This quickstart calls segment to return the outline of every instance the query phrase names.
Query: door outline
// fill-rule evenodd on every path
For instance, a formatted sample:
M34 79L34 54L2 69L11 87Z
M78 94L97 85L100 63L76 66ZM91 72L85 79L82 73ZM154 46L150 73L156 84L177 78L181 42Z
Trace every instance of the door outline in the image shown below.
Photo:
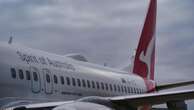
M45 93L48 94L52 94L53 92L53 82L51 74L51 71L49 69L45 68L42 69L43 73L44 85ZM50 79L50 83L47 82L46 75L49 75Z
M41 90L41 79L40 74L38 68L31 66L30 68L31 78L32 76L31 83L31 89L33 93L39 93ZM34 74L33 76L34 72L36 72L38 80L36 82L34 79Z

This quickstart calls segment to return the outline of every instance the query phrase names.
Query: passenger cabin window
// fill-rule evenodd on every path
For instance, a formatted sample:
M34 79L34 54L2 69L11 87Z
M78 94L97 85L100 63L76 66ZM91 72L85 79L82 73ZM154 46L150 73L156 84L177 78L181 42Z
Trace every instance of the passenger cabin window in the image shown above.
M86 83L84 79L82 79L82 86L85 87L86 87Z
M75 86L76 86L76 83L75 78L72 78L72 85Z
M139 94L141 93L139 88L137 88L138 95Z
M136 95L138 92L136 87L135 90Z
M124 89L122 85L121 87L121 91L124 92Z
M136 91L134 87L133 89L133 93L136 93Z
M108 90L108 84L107 83L105 84L106 90Z
M140 88L139 87L139 92L141 95L142 92Z
M114 91L117 91L116 85L114 85Z
M34 81L38 81L38 76L36 72L33 72Z
M81 83L80 79L77 79L77 83L79 87L81 87Z
M24 79L24 75L22 70L20 68L19 71L19 77L22 81Z
M27 70L26 73L26 78L27 80L31 80L30 71Z
M118 92L120 92L120 86L118 84L117 88L118 86Z
M68 85L72 84L70 82L70 78L68 77L66 77L67 86Z
M142 93L144 93L144 91L145 90L141 89Z
M87 80L87 85L89 89L91 87L90 82L91 81Z
M62 76L60 76L61 84L64 85L64 77Z
M130 93L130 87L127 87L128 93Z
M131 93L134 93L133 88L131 88Z
M46 79L47 83L50 83L51 80L49 75L47 73L46 75Z
M143 89L141 89L141 93L143 93Z
M57 84L58 82L57 76L55 74L54 76L54 83Z
M101 82L101 89L104 90L104 84L105 83Z
M101 89L100 88L99 82L96 82L97 89Z
M11 75L13 79L16 79L16 70L13 68L11 68Z
M112 84L109 84L110 90L111 92L113 89Z
M139 94L139 90L140 89L136 88L136 93Z
M95 88L95 83L96 82L92 81L92 88Z
M125 93L127 93L127 87L125 85L124 88Z

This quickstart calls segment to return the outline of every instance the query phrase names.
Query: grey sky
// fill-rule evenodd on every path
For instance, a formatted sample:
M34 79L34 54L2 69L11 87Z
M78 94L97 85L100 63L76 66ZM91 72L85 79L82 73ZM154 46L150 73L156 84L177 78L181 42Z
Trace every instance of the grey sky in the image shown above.
M14 37L14 43L18 43L26 46L51 52L64 55L68 53L83 53L91 62L101 64L107 62L109 66L119 68L124 65L129 64L129 59L137 45L142 26L144 21L149 0L81 0L8 0L0 0L0 41L7 41L11 32ZM194 65L193 57L194 53L194 30L194 23L193 0L158 0L157 32L156 73L156 80L163 83L167 81L169 82L178 81L192 80L194 77L193 69Z

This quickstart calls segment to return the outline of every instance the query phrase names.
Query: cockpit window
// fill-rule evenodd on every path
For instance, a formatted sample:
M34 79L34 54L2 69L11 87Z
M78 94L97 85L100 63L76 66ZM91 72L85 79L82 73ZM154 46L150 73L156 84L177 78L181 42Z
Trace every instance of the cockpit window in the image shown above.
M16 79L16 70L13 68L11 68L11 74L12 78Z

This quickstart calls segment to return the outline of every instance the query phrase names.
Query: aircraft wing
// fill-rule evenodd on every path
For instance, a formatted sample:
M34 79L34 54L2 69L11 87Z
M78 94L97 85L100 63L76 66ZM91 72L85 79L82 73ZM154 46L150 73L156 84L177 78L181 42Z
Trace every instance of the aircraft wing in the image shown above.
M194 89L191 90L174 91L168 92L160 92L144 94L138 95L126 96L116 97L110 98L110 101L116 104L122 105L124 104L125 106L125 104L136 107L143 105L148 105L146 104L153 105L163 104L170 101L185 100L189 100L194 99Z
M154 105L163 104L167 102L181 100L187 100L194 99L194 89L191 90L174 91L170 92L160 92L144 94L134 95L126 96L108 97L86 97L82 99L73 101L63 102L56 102L40 103L23 105L12 107L10 107L14 110L39 110L43 109L45 110L45 108L50 109L48 110L55 108L54 110L61 110L63 107L63 110L79 110L90 109L98 107L105 108L100 110L110 110L114 109L115 106L128 107L128 106L133 107L138 107L144 105ZM5 110L9 110L11 108L9 108Z
M185 82L173 83L158 85L156 86L156 90L159 91L169 89L180 87L186 86L194 84L194 81L187 81Z

